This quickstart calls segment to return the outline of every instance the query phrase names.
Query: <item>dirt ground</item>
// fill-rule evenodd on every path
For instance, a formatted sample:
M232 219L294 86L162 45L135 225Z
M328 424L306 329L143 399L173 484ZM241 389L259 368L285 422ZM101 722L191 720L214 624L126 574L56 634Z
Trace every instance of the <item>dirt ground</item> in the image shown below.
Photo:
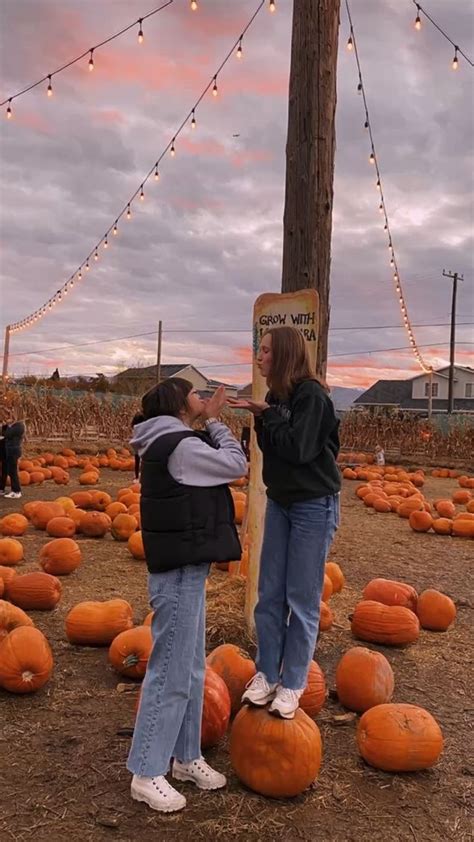
M457 625L444 635L422 631L418 643L404 650L377 646L389 659L396 675L395 701L414 703L427 708L438 719L445 737L445 751L437 767L418 774L394 775L376 771L360 760L355 743L355 723L336 725L333 716L344 711L331 696L317 719L323 738L324 756L318 783L304 795L287 801L268 800L244 789L230 768L227 742L207 754L209 761L228 775L229 787L222 793L202 793L184 783L189 806L182 813L164 817L129 799L130 776L124 766L131 738L117 732L132 725L137 691L118 692L117 687L123 680L108 666L106 649L70 647L64 633L64 617L70 607L81 600L124 597L133 604L135 621L140 622L147 612L145 564L132 559L125 546L109 538L101 540L79 538L85 561L72 575L62 578L64 596L54 612L31 612L34 622L47 636L54 650L55 668L51 682L32 696L16 696L0 691L0 840L124 842L183 842L213 839L264 842L275 839L309 842L419 842L472 839L473 776L474 772L472 733L474 706L472 695L472 629L474 544L466 540L412 533L406 520L369 511L354 495L355 483L345 481L342 499L342 524L330 554L344 569L348 586L330 601L336 617L335 626L320 639L316 655L332 689L337 659L354 643L347 618L368 579L380 576L408 581L420 591L428 587L440 588L458 603ZM28 530L23 539L26 559L17 572L36 570L39 551L47 539L45 533ZM26 489L23 500L53 498L77 489L77 471L73 471L71 484L66 488L45 484L42 488ZM428 480L424 490L428 498L452 495L455 480ZM104 469L99 487L112 493L125 484L123 476ZM19 509L17 501L0 500L0 514ZM243 621L235 625L230 643L243 641Z

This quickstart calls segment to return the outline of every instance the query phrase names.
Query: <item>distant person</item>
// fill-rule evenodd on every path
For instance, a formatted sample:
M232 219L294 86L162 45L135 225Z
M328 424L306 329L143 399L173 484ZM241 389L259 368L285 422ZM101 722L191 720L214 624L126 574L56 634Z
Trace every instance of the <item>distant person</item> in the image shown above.
M60 376L58 368L56 368L53 373L50 379L53 381L58 381L60 380Z
M385 453L383 448L378 443L375 448L375 459L377 466L383 467L385 464Z
M138 412L134 416L131 423L132 431L134 430L135 426L145 421L145 417L143 413ZM134 470L135 478L138 482L140 473L140 456L136 451L134 459L135 460L134 465Z
M25 432L25 426L23 421L17 420L15 410L6 410L4 413L0 439L1 465L0 496L16 499L22 497L21 488L18 471L18 461L21 456L22 448L22 442ZM11 491L5 495L5 490L8 476L10 479Z

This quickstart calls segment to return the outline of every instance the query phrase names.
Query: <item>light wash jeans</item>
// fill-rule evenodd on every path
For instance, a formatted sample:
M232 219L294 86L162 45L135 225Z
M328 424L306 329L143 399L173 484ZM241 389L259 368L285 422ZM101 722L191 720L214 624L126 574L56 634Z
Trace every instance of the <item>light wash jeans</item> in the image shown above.
M305 688L310 664L313 657L319 627L320 603L323 588L325 563L339 520L339 494L297 502L286 509L269 499L267 503L255 618L258 646L257 669L264 673L270 683L277 683L294 690Z
M135 725L133 740L126 767L134 774L149 777L166 775L169 770L172 756L185 763L201 756L201 726L205 669L205 584L209 569L209 564L187 566L163 573L148 575L150 602L154 611L152 623L153 646L142 687L140 704Z

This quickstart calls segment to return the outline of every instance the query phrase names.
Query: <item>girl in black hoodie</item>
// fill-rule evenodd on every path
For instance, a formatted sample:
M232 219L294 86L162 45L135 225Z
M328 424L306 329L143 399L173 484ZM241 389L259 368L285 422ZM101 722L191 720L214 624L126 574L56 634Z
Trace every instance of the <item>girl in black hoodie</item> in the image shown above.
M15 419L14 411L8 411L4 417L4 422L1 427L0 440L1 471L0 488L0 496L4 496L7 498L21 498L22 495L18 471L18 461L21 456L22 441L25 433L25 426L23 422ZM5 495L6 482L8 477L10 477L11 485L11 491Z

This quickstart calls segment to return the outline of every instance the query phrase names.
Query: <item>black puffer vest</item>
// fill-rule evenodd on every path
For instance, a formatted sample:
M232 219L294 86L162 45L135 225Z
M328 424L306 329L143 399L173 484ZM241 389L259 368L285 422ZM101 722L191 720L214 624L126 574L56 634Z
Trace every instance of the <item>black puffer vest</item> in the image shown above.
M232 497L227 485L204 487L184 485L174 480L168 470L168 460L175 448L184 438L196 436L205 441L210 447L214 447L208 434L193 431L164 434L147 448L141 460L141 526L147 566L150 573L159 573L191 564L238 560L241 555L241 548L234 522L234 509Z

